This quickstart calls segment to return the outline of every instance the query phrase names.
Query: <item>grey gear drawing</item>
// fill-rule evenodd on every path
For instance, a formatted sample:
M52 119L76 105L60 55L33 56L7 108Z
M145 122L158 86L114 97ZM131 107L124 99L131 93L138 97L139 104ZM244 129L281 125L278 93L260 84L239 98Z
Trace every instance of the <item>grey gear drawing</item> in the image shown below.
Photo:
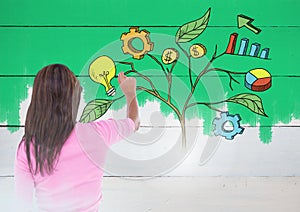
M241 118L238 114L234 115L231 115L227 112L222 112L220 118L216 118L212 121L215 126L214 134L217 136L219 135L226 138L228 140L233 140L236 135L238 134L242 134L244 130L244 128L240 126L240 122ZM230 130L225 129L225 125L227 122L231 122L233 128L234 129Z

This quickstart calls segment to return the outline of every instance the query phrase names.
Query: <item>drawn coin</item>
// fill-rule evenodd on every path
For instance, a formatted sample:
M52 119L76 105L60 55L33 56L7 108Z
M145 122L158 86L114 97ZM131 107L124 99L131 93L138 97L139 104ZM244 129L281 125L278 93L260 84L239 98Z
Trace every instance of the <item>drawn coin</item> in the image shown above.
M162 54L162 62L165 64L170 64L174 62L174 61L178 59L179 55L178 51L176 49L172 48L168 48L164 50Z
M199 58L205 55L207 51L205 46L201 44L195 44L191 46L190 49L190 55L194 58Z

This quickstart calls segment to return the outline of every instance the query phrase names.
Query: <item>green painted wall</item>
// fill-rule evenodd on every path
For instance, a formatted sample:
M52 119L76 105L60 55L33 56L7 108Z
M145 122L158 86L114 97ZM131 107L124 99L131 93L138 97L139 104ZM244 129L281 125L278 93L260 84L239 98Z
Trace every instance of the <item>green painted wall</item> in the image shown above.
M298 41L300 34L299 18L296 16L300 8L299 2L295 0L280 0L276 1L264 0L233 0L221 1L217 0L165 1L152 0L147 2L134 0L119 1L79 0L75 1L55 0L47 2L34 0L29 1L12 0L0 2L0 123L11 125L21 125L19 118L20 102L27 98L28 86L32 86L34 75L44 66L51 63L62 63L67 65L78 75L85 89L85 102L105 95L104 90L86 77L88 66L93 59L104 54L111 56L115 60L133 61L137 70L143 70L143 73L153 76L160 90L166 90L166 82L162 73L157 65L148 57L138 61L132 60L128 55L124 55L121 50L122 43L119 39L122 33L127 32L130 26L137 26L150 32L150 37L155 46L151 53L159 59L164 48L172 47L177 48L174 41L174 37L179 26L202 16L208 8L212 8L210 21L204 33L192 43L200 42L206 46L208 60L213 53L216 44L220 53L225 50L228 42L229 35L234 32L239 33L238 44L241 38L246 37L253 43L257 42L261 44L263 48L270 47L270 60L263 60L254 58L225 55L214 63L214 67L243 72L260 67L266 68L273 76L273 86L265 92L257 93L262 99L265 111L269 117L263 117L255 114L240 105L228 104L229 111L234 114L242 114L242 124L261 125L260 139L267 144L272 138L271 128L274 124L281 123L289 124L292 118L300 119L300 98L298 94L300 87L300 76L298 68L299 53L300 45ZM227 75L221 74L210 74L202 79L202 92L201 85L195 94L195 98L199 101L219 101L224 99L224 93L228 92L226 96L229 97L239 93L250 91L243 86L244 77L240 76L235 77L241 84L233 84L234 91L229 89ZM178 106L182 105L181 98L186 96L185 90L188 86L188 73L185 64L186 60L183 56L173 73L177 79L173 82L173 98L177 100ZM244 14L255 19L253 24L263 30L258 36L245 28L240 29L236 28L236 18L237 14ZM198 116L205 119L205 133L210 134L212 129L211 123L216 114L203 106L199 106ZM194 76L200 72L207 59L192 60ZM145 94L138 94L141 106L148 99L154 99ZM163 104L161 110L166 114L172 111ZM125 71L129 68L119 64L118 71ZM124 104L120 101L112 107L119 108ZM214 86L215 80L221 80L220 87ZM187 117L192 117L196 110L191 110ZM207 94L206 89L214 90ZM140 78L137 83L144 84ZM190 45L186 44L184 48L188 49ZM112 83L117 86L115 78ZM10 128L12 132L18 128Z

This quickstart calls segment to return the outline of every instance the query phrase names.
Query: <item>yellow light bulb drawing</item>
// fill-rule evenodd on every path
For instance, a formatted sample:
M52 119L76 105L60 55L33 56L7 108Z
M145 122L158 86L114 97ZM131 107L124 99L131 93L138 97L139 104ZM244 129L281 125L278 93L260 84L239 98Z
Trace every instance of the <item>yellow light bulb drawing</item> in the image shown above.
M116 72L116 68L114 63L112 59L107 56L101 56L97 58L90 64L89 71L89 75L92 80L104 86L107 94L109 96L114 96L115 94L115 88L111 85L111 81L115 76Z

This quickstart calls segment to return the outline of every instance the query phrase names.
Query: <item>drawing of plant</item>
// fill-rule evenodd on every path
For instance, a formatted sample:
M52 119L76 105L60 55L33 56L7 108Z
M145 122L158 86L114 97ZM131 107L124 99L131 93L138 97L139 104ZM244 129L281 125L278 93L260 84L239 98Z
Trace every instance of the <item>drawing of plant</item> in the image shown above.
M150 84L150 88L148 88L138 85L137 90L144 92L154 97L169 107L176 115L181 125L182 141L182 147L186 148L186 113L188 109L202 104L212 110L222 113L228 112L219 109L218 105L222 103L235 103L246 107L254 113L267 117L267 116L263 108L263 104L261 98L255 94L249 93L240 93L218 102L191 102L193 96L202 77L210 72L221 72L227 74L229 81L229 86L232 91L232 82L239 83L234 77L234 75L244 75L248 72L237 72L219 68L212 67L212 64L219 58L226 54L225 51L219 54L217 46L216 44L213 55L204 67L194 79L192 76L192 65L191 61L192 55L182 47L182 43L187 43L195 39L204 32L207 27L212 9L208 9L208 11L200 18L194 21L189 22L181 26L176 33L175 38L175 42L176 44L188 61L189 91L186 96L183 107L180 109L173 103L172 98L173 75L173 72L179 59L179 57L175 59L170 68L166 68L158 59L147 51L141 58L135 58L140 60L144 55L150 58L161 67L163 73L168 84L167 91L165 92L168 96L162 96L155 86L151 77L144 74L136 70L132 62L115 61L118 63L130 66L131 70L125 72L125 75L132 76L138 76ZM93 121L99 118L109 109L112 104L122 98L122 97L110 100L108 99L99 99L93 100L87 104L82 114L80 121L85 123L88 122Z

